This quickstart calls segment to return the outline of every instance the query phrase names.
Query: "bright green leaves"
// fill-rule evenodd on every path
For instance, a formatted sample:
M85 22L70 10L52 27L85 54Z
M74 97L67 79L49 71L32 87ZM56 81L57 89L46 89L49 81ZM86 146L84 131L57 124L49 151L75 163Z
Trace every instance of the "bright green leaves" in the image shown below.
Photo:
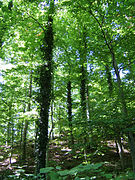
M103 174L103 176L105 176L104 173L103 173L100 174L101 170L99 169L102 167L103 163L97 163L95 164L89 164L85 165L81 164L69 170L62 170L64 171L60 170L58 172L58 168L54 169L53 167L49 167L40 169L40 173L47 173L51 179L52 180L60 179L58 180L69 178L76 178L74 179L86 178L85 175L86 173L87 175L88 180L91 176L91 178L95 176L96 177L102 177L102 175Z
M45 167L47 168L42 168L40 169L40 173L48 173L54 169L53 167Z
M0 0L0 8L1 8L3 4Z
M54 59L52 65L55 71L51 72L53 82L53 95L52 99L54 107L54 114L50 112L49 117L53 116L55 125L54 131L56 134L65 132L69 129L67 111L67 82L70 80L72 84L73 136L75 137L75 141L79 141L77 148L81 147L83 152L86 145L82 141L88 133L88 144L95 148L101 148L99 142L108 138L114 139L118 133L116 127L120 130L124 129L122 133L126 134L125 125L121 113L121 105L118 100L116 78L111 60L110 50L114 51L118 65L119 70L122 74L123 85L130 119L128 123L133 122L134 116L134 106L135 108L134 97L135 92L134 83L134 73L135 69L134 60L134 16L133 1L107 1L109 0L97 1L80 0L72 1L64 0L55 2L55 15L53 15L53 23L54 41L55 47L52 52ZM50 37L43 45L43 39L46 34L47 30L48 11L49 5L42 1L36 1L32 0L26 1L21 1L14 0L13 12L8 10L8 2L4 1L0 3L0 18L1 22L0 33L0 39L2 47L1 56L3 60L10 64L10 68L5 69L6 65L2 66L4 68L3 77L5 85L1 85L1 123L2 128L5 121L11 117L7 112L8 108L12 101L12 110L9 111L14 117L13 121L15 125L15 129L20 126L22 122L28 118L32 125L32 120L37 118L39 106L36 97L39 91L37 83L33 82L34 96L31 101L33 110L28 113L25 109L30 100L28 97L29 79L30 79L29 72L33 69L33 76L38 82L40 71L36 69L40 69L44 52L51 40ZM91 164L78 166L70 170L66 170L62 171L59 167L53 168L41 169L41 173L48 173L52 180L71 176L77 179L81 178L80 173L94 173L93 178L96 177L95 172L100 173L98 164L92 165ZM83 100L88 103L86 109L88 117L88 105L90 113L89 119L81 118L82 113L81 111L80 84L84 77L81 77L81 66L84 66L86 71L86 80L88 88L87 96ZM44 66L41 70L48 70L47 64L48 60L48 55L44 59ZM51 81L46 72L42 78L42 83L46 80ZM1 130L1 138L6 127ZM112 178L109 174L103 177ZM87 93L85 89L81 94ZM44 83L42 87L41 91L44 90ZM109 89L109 85L114 87ZM41 53L41 47L44 47ZM89 156L85 157L89 160ZM109 70L106 70L106 65ZM48 91L49 87L44 94Z

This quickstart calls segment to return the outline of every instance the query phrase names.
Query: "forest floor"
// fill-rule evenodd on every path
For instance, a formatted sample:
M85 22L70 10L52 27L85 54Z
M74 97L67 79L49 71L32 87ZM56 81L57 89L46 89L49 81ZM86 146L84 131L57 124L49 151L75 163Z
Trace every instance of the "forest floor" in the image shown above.
M54 167L59 166L64 170L66 169L70 169L84 162L94 163L103 162L105 163L104 169L106 169L108 173L109 172L113 172L118 173L122 171L120 163L119 155L117 154L116 149L115 143L112 141L107 141L105 145L105 143L101 143L100 145L100 149L89 149L87 153L87 157L83 150L76 150L76 151L73 156L70 148L68 146L68 142L62 139L54 139L50 144L48 153L49 155L49 159L48 164L50 167ZM34 156L35 158L34 151L34 146L32 143L28 143L27 150L27 160L24 167L20 166L20 157L19 159L20 150L18 146L16 145L11 151L11 146L0 146L0 179L4 180L2 178L2 177L8 174L13 174L17 169L21 168L25 169L25 173L29 174L33 174L35 166L34 165ZM125 142L124 149L124 154L125 168L131 168L131 160L129 152L127 148L127 144ZM11 156L11 152L12 150L12 158Z

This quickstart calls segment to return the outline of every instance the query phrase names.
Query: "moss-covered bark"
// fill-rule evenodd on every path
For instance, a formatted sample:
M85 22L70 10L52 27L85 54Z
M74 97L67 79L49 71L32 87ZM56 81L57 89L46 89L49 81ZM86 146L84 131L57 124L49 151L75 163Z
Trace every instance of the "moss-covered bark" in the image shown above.
M48 130L49 112L51 98L52 82L52 67L53 49L53 26L52 28L53 23L53 19L52 15L53 13L54 3L52 0L50 3L50 9L48 17L48 22L45 29L44 34L44 38L42 43L41 50L43 53L43 63L40 69L40 77L39 81L40 89L40 117L38 125L39 125L38 130L39 128L39 138L38 145L39 150L38 161L38 169L43 168L46 166L46 153L48 141Z

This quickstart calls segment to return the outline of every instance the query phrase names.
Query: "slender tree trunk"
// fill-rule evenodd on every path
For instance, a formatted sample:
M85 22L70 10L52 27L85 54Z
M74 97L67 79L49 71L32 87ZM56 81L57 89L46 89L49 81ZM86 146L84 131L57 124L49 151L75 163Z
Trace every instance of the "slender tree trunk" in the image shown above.
M49 165L49 141L54 138L52 138L53 134L54 125L53 118L53 101L51 104L51 128L49 132L48 139L48 143L46 147L46 167L50 166Z
M21 128L20 139L20 150L22 150L23 139L23 135L24 125L24 119L23 119L21 124ZM25 113L26 109L26 104L24 102L24 106L23 113ZM22 159L22 154L20 157L20 163ZM27 92L27 91L26 90L26 92Z
M105 67L106 71L107 80L109 92L110 97L111 97L113 89L112 77L109 66L108 65L107 63Z
M26 149L27 137L27 133L28 129L29 121L26 119L24 123L23 137L22 148L22 163L25 163L26 159ZM30 73L30 79L29 92L29 96L28 111L32 110L31 109L31 102L30 102L32 94L32 70Z
M11 147L10 147L11 151L10 151L10 164L12 164L13 145L14 146L14 122L13 122L13 119L11 119ZM12 118L12 117L11 117Z
M87 36L86 28L84 25L83 29L82 40L80 44L81 45L80 48L80 57L81 71L81 75L80 80L81 78L80 87L80 91L81 107L81 118L83 126L83 133L84 153L85 158L86 156L87 150L89 147L89 137L88 133L89 131L89 127L87 115L87 64L86 66L87 62L87 44L86 40Z
M124 153L123 146L121 140L121 138L118 134L117 139L117 143L119 155L121 164L122 170L124 170Z
M135 178L135 142L134 137L132 132L129 132L128 135L128 141L130 149L132 160L133 170L134 176L134 180Z
M49 139L54 139L54 131L53 133L54 127L54 121L53 116L54 110L53 103L52 101L51 108L51 129L49 133Z
M119 155L121 164L121 167L124 171L124 153L122 144L120 135L118 134L117 133L117 137L115 141L116 145L117 154ZM111 97L113 89L113 86L111 73L109 69L109 66L107 65L105 66L106 70L107 79L109 91L110 98ZM118 127L115 128L118 129Z
M88 114L89 126L90 126L91 112L90 108L90 104L89 91L89 86L87 84L87 93L86 91L87 96L86 101L87 99L87 108Z
M125 97L122 84L121 81L118 69L117 63L115 59L115 55L114 55L113 51L111 51L112 55L112 59L114 70L115 68L115 73L117 78L117 82L119 90L118 94L122 105L123 117L125 121L125 125L128 119L128 115L125 99ZM128 134L128 141L131 153L132 161L133 168L134 178L135 180L135 141L133 135L133 133L129 131Z
M40 110L39 129L39 137L38 141L39 147L38 166L38 171L42 168L46 167L46 154L48 142L48 130L49 112L51 98L52 84L52 67L53 49L53 26L52 28L53 22L53 16L52 16L54 9L54 0L50 1L50 7L49 12L48 21L45 32L44 33L43 45L42 45L41 49L43 53L43 65L41 66L40 73L40 78L39 82L40 88Z
M41 92L40 92L42 100L40 101L42 101L40 113L39 128L39 169L42 168L44 168L46 164L46 149L48 142L48 129L49 113L50 102L51 90L51 75L48 71L48 74L43 68L40 81L42 83L41 88ZM43 74L44 71L44 76Z
M10 103L9 108L9 112L8 116L9 116L7 128L7 140L6 144L9 145L10 145L12 138L12 114L11 109L12 111L12 106Z
M10 130L11 132L11 128L10 125L11 127L11 122L9 120L7 127L7 139L6 144L9 145L10 143L10 137L11 133Z
M81 73L81 85L80 89L81 101L81 114L83 126L83 131L84 147L85 151L84 149L84 155L86 156L87 149L89 141L88 133L87 130L88 130L87 127L88 129L87 115L87 111L86 96L86 91L87 93L86 84L86 71L83 65L82 64Z
M128 123L128 115L127 108L125 100L125 97L122 85L120 76L117 63L115 58L115 54L114 54L112 45L109 43L112 42L107 39L107 36L103 28L102 23L100 23L100 22L93 13L92 10L89 11L90 13L94 18L98 24L101 30L101 32L105 41L106 45L107 46L112 57L112 61L113 67L114 68L117 80L118 90L118 96L122 106L123 118L125 122L125 125L127 121ZM135 180L135 143L133 135L133 132L130 132L129 130L128 135L128 141L131 153L133 169L134 177Z
M61 119L61 114L60 103L57 108L57 113L58 111L57 116L57 118L59 123L58 124L59 133L59 137L60 137L62 133L61 122L60 123Z
M51 129L49 133L49 140L52 139L54 139L54 130L53 132L54 128L54 74L52 74L52 87L51 100Z
M35 145L34 149L35 159L35 174L37 175L39 172L39 162L38 164L39 160L39 141L38 143L39 135L39 118L37 118L37 120L35 122Z
M24 125L24 121L22 121L21 126L20 141L20 149L22 149L23 136L23 131Z
M73 151L74 148L74 146L73 148L74 144L73 129L72 124L72 105L71 90L72 87L71 86L71 81L69 80L67 84L67 104L68 114L68 118L70 133L70 144L72 148Z
M22 163L24 164L26 161L26 150L27 136L28 124L28 120L25 120L23 133L23 137L22 148Z
M81 86L80 90L81 100L81 107L82 111L81 109L82 117L83 121L86 122L87 120L87 112L86 97L86 90L87 92L86 87L86 74L84 66L82 64L81 73Z

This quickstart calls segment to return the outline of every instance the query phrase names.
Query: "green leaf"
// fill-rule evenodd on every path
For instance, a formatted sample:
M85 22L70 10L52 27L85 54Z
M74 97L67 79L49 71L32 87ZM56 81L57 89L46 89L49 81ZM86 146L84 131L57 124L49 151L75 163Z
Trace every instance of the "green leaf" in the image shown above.
M0 4L0 9L2 7L3 3L1 1Z
M70 171L69 170L65 170L63 171L59 171L58 174L62 176L64 176L70 174Z
M75 177L75 180L80 180L80 178L79 177Z
M45 167L47 168L42 168L40 169L40 173L47 173L53 170L55 168L51 167Z
M58 173L54 172L50 172L52 173L49 173L49 178L50 176L51 180L60 180Z
M56 166L57 171L58 170L61 170L61 167L60 166Z
M112 178L113 175L111 174L105 174L104 176L109 179Z

